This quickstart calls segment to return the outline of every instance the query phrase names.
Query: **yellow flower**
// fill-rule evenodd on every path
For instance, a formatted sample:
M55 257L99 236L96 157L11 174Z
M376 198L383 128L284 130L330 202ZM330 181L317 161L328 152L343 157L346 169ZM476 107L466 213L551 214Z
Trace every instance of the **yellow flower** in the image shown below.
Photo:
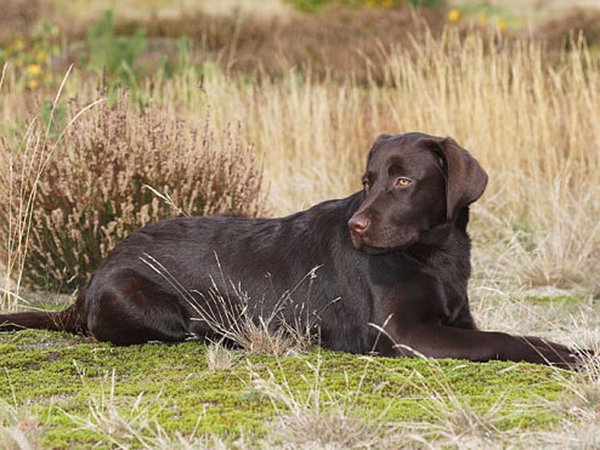
M497 26L498 31L503 32L505 32L507 27L507 25L505 21L501 19L498 19L496 24Z
M448 13L448 21L451 22L457 22L460 20L461 16L461 14L459 10L457 9L451 9Z
M41 72L41 66L37 64L29 64L26 69L28 74L32 76L35 76L40 74Z
M45 51L43 50L38 50L36 54L36 60L39 62L46 62L47 58L47 55Z
M37 88L39 84L37 80L35 79L29 79L27 83L27 87L32 90Z

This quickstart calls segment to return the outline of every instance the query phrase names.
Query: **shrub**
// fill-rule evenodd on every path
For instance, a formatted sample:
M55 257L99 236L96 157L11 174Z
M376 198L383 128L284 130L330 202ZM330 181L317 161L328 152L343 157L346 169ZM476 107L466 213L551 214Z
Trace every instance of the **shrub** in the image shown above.
M2 0L2 13L0 16L0 47L6 46L14 39L16 34L23 33L27 34L33 30L35 26L48 10L47 5L42 5L40 0Z
M553 17L536 28L535 35L545 41L549 48L572 50L576 48L579 35L591 48L596 48L600 42L600 12L596 9L573 8L569 10L566 9L564 14Z
M142 114L132 107L128 95L122 92L112 107L105 103L83 115L65 129L64 135L55 147L49 141L42 151L18 151L7 166L10 177L3 177L0 183L0 237L4 246L2 250L6 255L11 229L17 229L13 221L22 214L23 195L37 190L32 208L29 241L22 275L25 282L32 286L68 291L83 283L91 271L96 268L116 244L134 230L150 222L171 218L180 214L203 215L220 213L255 216L261 212L264 198L261 194L262 171L257 167L252 148L241 143L236 133L228 128L219 135L213 132L208 117L202 130L195 129L182 121L171 118L156 105L146 105ZM18 175L32 172L22 169L34 165L33 159L45 158L48 152L54 152L36 175ZM39 126L28 142L43 142L43 126ZM15 151L5 141L1 142L0 155L8 155ZM68 107L70 116L81 107L75 100Z

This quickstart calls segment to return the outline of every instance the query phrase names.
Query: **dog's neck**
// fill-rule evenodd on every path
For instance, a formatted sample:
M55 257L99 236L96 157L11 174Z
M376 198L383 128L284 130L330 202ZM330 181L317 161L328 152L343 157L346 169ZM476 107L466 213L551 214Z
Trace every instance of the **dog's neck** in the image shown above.
M406 248L405 252L412 257L419 259L427 258L433 253L440 251L444 251L451 252L453 245L456 244L457 237L462 240L470 241L466 231L469 218L469 208L465 207L450 221L442 223L422 232L419 241Z

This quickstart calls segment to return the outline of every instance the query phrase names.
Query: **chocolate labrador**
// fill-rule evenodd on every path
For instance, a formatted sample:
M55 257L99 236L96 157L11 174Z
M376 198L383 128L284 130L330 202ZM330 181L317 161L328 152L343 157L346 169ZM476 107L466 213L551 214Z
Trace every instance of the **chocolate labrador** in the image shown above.
M568 347L539 338L478 330L470 312L467 288L470 272L469 206L484 193L488 176L475 159L452 139L417 133L407 134L378 137L369 152L362 190L346 198L323 202L305 211L278 219L254 219L219 216L179 218L152 224L137 231L120 243L80 290L75 304L63 312L25 312L0 316L1 329L42 328L88 334L99 340L121 345L138 344L150 341L181 341L194 337L214 337L219 334L200 312L218 309L215 299L243 294L255 315L272 313L285 300L280 323L290 323L301 316L312 317L311 326L318 331L321 345L331 349L355 353L375 352L387 356L423 355L427 357L464 359L473 361L510 360L573 367L577 362L577 353Z

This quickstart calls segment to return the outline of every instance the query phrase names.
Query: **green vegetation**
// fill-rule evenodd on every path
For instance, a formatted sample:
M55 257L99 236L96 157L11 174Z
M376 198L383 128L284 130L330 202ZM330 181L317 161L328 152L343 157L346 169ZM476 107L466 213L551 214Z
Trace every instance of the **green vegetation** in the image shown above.
M307 12L316 12L327 6L336 5L341 5L356 8L360 7L375 8L397 8L405 6L409 4L413 6L432 7L441 7L446 6L447 0L285 0L299 10Z
M584 301L585 297L581 295L527 295L522 298L526 301L542 305L557 304L566 305L575 305Z
M459 398L462 405L483 416L495 405L502 403L502 413L493 420L500 431L518 428L547 428L556 424L560 417L539 400L556 400L564 388L554 379L552 369L533 365L495 362L478 364L449 360L430 362L414 359L370 358L315 349L312 353L299 356L278 357L247 354L237 351L236 363L231 369L212 370L206 362L207 346L197 342L118 347L93 342L89 339L58 333L33 331L0 335L0 398L17 408L25 408L37 417L42 428L41 445L52 448L90 447L103 440L101 417L111 415L148 420L153 417L164 431L191 435L195 428L199 434L216 434L226 440L236 439L241 434L263 438L276 411L285 411L286 406L260 389L261 383L267 382L284 387L297 404L305 404L308 396L320 391L320 407L323 413L343 408L346 414L391 424L411 422L436 422L440 413L436 394L453 410L452 397ZM112 436L131 446L136 443L133 436L119 435Z
M52 86L55 82L55 74L51 73L52 59L60 54L59 29L49 21L41 21L28 36L22 36L17 38L9 45L3 48L0 45L0 67L10 61L16 68L20 86L29 90L34 90L43 86Z
M105 73L115 82L119 82L129 85L135 85L136 80L135 65L136 61L147 45L145 34L140 28L136 29L131 36L119 36L115 34L112 10L107 10L104 14L102 20L90 27L87 40L88 50L81 58L88 69L99 74Z

